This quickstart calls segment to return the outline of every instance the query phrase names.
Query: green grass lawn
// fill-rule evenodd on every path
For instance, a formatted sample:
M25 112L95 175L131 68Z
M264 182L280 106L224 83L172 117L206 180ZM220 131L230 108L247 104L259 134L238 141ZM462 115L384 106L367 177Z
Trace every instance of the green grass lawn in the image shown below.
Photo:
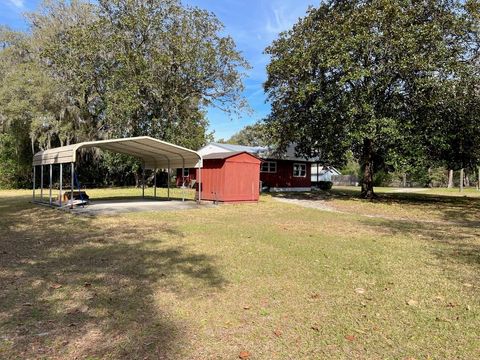
M337 212L322 211L279 202L271 195L263 195L258 204L229 205L173 212L148 212L96 217L81 216L30 204L30 191L0 191L0 358L91 359L238 359L240 352L248 351L251 359L474 359L480 357L480 231L480 199L437 195L384 193L374 202L358 200L344 188L329 193L297 194L298 198L324 202ZM94 198L134 195L139 189L88 190Z

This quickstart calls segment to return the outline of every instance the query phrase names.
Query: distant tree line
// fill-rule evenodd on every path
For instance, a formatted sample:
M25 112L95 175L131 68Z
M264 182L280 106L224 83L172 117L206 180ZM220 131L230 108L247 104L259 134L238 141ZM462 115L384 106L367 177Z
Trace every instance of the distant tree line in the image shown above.
M27 186L31 180L31 158L36 151L83 141L120 137L147 135L195 149L209 141L213 137L207 130L206 108L213 105L227 112L240 112L246 105L242 94L243 88L243 72L249 65L237 50L231 37L222 34L223 25L213 14L195 7L183 6L179 0L146 1L124 0L101 0L95 3L83 0L49 0L37 11L26 15L30 31L19 32L0 25L0 187L14 187ZM135 159L117 155L90 151L81 154L81 165L89 167L95 159L95 167L80 172L87 182L109 183L131 183L138 174L138 163Z

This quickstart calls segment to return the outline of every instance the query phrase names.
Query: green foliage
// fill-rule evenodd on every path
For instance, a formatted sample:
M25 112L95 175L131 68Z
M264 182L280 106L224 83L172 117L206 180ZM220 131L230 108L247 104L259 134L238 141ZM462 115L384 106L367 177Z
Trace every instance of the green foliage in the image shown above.
M388 173L389 172L382 170L380 170L374 173L373 182L374 186L389 186L391 183L393 178L392 174Z
M258 122L252 125L249 125L233 135L227 140L221 140L221 142L231 144L235 144L247 146L267 146L271 144L270 139L270 133L267 125L263 122Z
M30 178L31 167L27 165L25 159L23 158L25 153L28 153L27 149L23 149L16 143L17 139L11 134L0 134L0 188L21 187L26 186Z
M249 65L237 50L231 37L223 35L223 25L213 14L195 7L183 6L179 0L147 1L125 0L102 0L96 3L80 0L53 0L44 2L37 12L26 14L32 30L21 34L0 26L0 132L14 136L15 140L10 141L14 153L25 151L20 158L28 160L19 166L31 165L31 157L35 151L78 142L108 138L146 135L195 149L209 141L213 137L207 131L206 107L215 106L231 114L243 111L247 106L241 94L243 90L243 72ZM82 166L87 166L86 159L95 160L101 170L86 181L96 183L118 174L109 157L97 152L84 152ZM128 179L135 171L134 162L128 162L129 170L123 168Z
M329 181L319 181L318 184L319 189L326 191L327 191L331 189L333 185L333 182Z
M281 34L266 51L271 57L265 89L272 104L272 111L267 121L275 130L275 138L283 147L292 140L299 144L297 150L306 155L321 151L324 161L337 164L345 161L346 150L350 149L361 162L363 179L362 192L367 196L373 196L373 172L397 169L406 170L420 161L428 167L435 162L452 161L458 151L462 164L479 162L478 151L473 151L479 140L480 98L478 87L480 77L478 66L478 2L472 1L463 2L435 0L424 2L377 0L367 2L330 0L313 9L290 30Z
M360 166L358 162L351 151L347 151L345 155L345 165L338 171L340 171L342 175L352 175L356 176L361 177Z

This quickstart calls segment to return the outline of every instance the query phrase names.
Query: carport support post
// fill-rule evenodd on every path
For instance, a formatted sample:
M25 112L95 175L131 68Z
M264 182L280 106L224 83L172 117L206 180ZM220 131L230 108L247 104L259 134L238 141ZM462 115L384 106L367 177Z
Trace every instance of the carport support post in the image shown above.
M184 173L185 165L185 161L182 157L182 203L185 199L185 178Z
M70 208L73 209L73 202L74 184L74 164L72 161L71 166L71 193L70 198L71 204Z
M167 176L167 197L169 201L170 199L170 161L171 160L167 159L168 163Z
M49 167L49 204L51 207L52 203L52 164L50 164Z
M157 170L155 167L154 172L154 199L156 199L156 182L157 174Z
M34 164L33 169L33 191L32 198L33 200L31 201L35 202L35 189L36 183L35 185L36 171L36 167Z
M63 175L63 165L64 164L60 163L60 172L59 189L59 206L62 207L62 193Z
M42 164L40 167L41 172L40 170L41 175L40 184L40 201L43 201L43 171L44 166Z
M146 197L145 196L145 164L143 164L142 173L142 198Z
M199 191L198 199L199 204L201 201L201 193L202 189L201 176L201 169L203 168L199 167L198 174L199 174L198 179L198 193ZM203 167L203 162L202 165Z

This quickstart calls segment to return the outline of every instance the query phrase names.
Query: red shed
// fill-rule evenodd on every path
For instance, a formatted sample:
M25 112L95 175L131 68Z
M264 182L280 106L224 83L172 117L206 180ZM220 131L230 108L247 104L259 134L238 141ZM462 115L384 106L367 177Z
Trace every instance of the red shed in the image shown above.
M226 202L258 201L259 195L259 173L261 160L254 156L246 152L226 152L222 153L214 153L203 156L203 166L201 175L202 191L202 199L206 200Z

